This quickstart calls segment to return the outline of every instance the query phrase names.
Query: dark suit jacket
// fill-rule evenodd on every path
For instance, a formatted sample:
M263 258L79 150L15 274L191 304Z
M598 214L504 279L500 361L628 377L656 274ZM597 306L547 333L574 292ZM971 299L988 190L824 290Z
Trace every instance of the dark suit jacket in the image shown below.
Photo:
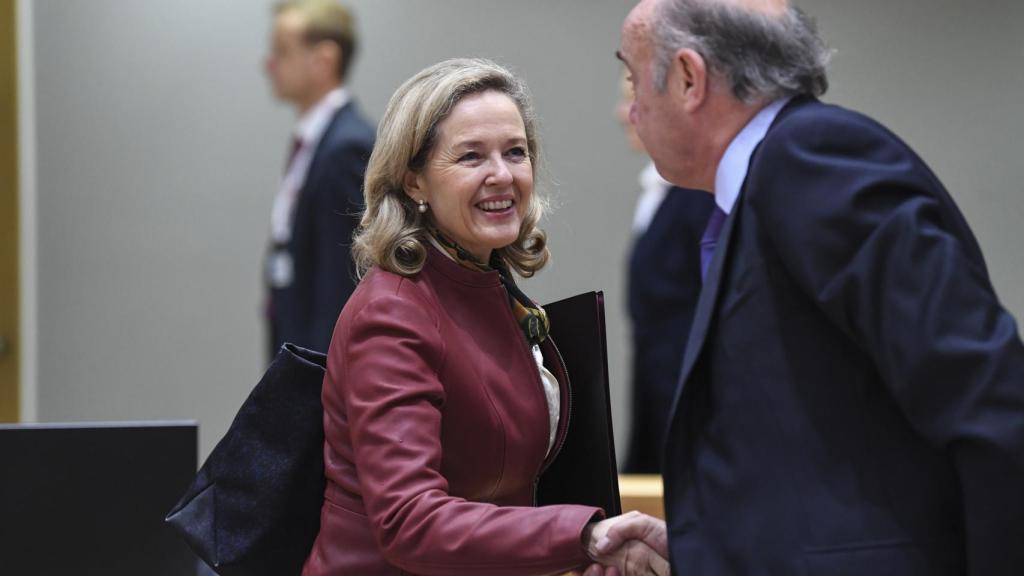
M714 205L714 197L707 192L673 187L668 192L647 229L636 237L629 259L628 290L628 305L632 329L632 427L626 469L630 473L660 473L661 444L678 381L687 338L702 285L700 267L700 240Z
M318 144L294 209L293 233L290 242L280 247L291 255L294 265L294 279L291 285L283 289L270 288L270 358L284 342L323 352L327 351L334 325L343 306L354 289L356 275L350 252L353 233L358 225L363 203L362 187L364 173L374 142L374 129L359 113L354 103L349 103L336 113Z
M740 200L726 221L695 317L665 451L665 486L673 571L681 575L862 575L919 576L1024 574L1024 352L1015 321L997 301L977 242L947 192L921 159L887 129L859 114L803 98L784 109L753 156Z

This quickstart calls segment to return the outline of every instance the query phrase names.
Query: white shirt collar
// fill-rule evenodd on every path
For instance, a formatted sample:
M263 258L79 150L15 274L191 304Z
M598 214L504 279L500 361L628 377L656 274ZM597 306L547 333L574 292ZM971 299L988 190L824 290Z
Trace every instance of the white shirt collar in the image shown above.
M641 187L641 193L638 199L634 215L633 226L634 233L638 235L646 231L667 194L671 186L658 172L652 161L645 168L638 179Z
M672 184L661 176L653 162L649 162L645 167L638 177L638 181L643 190L662 188L670 188Z
M304 145L313 142L318 142L336 112L350 101L350 95L346 88L339 86L325 95L311 108L301 116L293 131L293 135L301 140Z
M785 97L776 100L759 111L734 138L727 148L716 170L715 187L714 194L717 206L727 214L732 212L748 172L751 156L756 148L764 138L768 130L783 107L790 101L791 97Z

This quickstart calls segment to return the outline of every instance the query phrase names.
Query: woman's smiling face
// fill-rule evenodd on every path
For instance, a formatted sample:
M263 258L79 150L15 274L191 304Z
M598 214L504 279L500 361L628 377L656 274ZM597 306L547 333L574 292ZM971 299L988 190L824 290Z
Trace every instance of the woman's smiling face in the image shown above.
M429 217L441 233L464 248L482 262L488 262L492 251L515 243L533 190L533 170L524 122L515 101L501 92L490 90L467 96L457 103L446 118L437 125L437 140L422 171L408 174L406 178L406 193L415 201L423 200L429 204Z

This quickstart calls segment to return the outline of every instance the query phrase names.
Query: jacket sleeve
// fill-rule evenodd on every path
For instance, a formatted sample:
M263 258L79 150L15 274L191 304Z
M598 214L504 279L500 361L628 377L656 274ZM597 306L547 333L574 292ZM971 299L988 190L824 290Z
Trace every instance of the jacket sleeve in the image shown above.
M311 334L309 340L315 349L324 351L328 349L334 326L345 303L354 290L356 283L355 270L350 251L353 235L358 226L363 205L362 184L369 151L357 143L348 143L331 151L315 181L317 205L315 212L315 248Z
M404 570L422 575L453 575L464 574L523 575L561 573L588 562L581 544L582 529L601 510L584 506L512 507L473 502L450 495L447 481L440 470L442 453L441 436L442 415L446 394L438 375L448 353L427 304L391 294L374 299L354 315L344 340L344 369L340 392L346 407L357 471L370 526L386 560Z
M1015 321L997 300L978 247L964 220L932 173L902 142L875 123L859 117L847 122L794 123L770 137L750 178L757 186L748 201L787 272L829 318L872 358L877 372L913 427L930 443L951 455L962 485L970 575L1024 573L1024 411L1024 351Z

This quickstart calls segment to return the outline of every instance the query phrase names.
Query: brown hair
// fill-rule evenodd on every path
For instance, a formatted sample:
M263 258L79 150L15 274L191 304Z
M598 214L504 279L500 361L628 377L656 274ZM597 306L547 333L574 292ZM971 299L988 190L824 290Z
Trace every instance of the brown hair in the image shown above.
M274 6L274 13L279 14L285 11L294 11L302 15L306 22L304 37L305 43L314 44L324 41L332 42L339 48L340 54L337 73L339 81L345 79L357 49L357 39L353 14L349 9L334 0L281 0Z

